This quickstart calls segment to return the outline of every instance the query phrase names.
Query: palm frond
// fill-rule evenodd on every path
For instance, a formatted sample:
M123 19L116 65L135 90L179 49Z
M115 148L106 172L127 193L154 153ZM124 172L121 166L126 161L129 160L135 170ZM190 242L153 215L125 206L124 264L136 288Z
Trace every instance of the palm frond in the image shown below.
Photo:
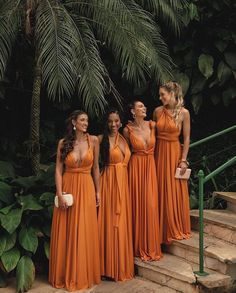
M20 23L20 18L18 8L20 4L21 0L17 0L13 1L12 0L8 1L1 1L0 4L0 80L3 78L7 64L8 61L11 54L13 45L17 35L18 30Z
M75 52L75 47L77 44L75 37L72 33L71 29L72 25L71 19L65 12L62 6L55 1L49 0L41 0L36 11L36 26L35 30L37 50L39 54L39 62L41 62L42 72L42 78L43 82L46 86L49 98L56 100L56 99L60 100L63 98L69 98L75 93L76 76L76 72L74 64L74 61L76 57Z
M78 1L67 1L67 4L77 9L77 12L81 14L89 20L95 30L98 37L112 51L116 61L121 66L123 74L128 80L139 85L141 83L149 76L153 73L159 72L157 76L161 76L164 71L169 71L170 59L168 55L167 47L162 39L159 29L152 19L150 14L146 12L138 5L134 1L128 0L109 0L111 1L102 0ZM153 39L160 41L154 44Z
M188 2L188 0L136 0L140 5L149 11L156 14L158 19L162 20L162 22L166 25L177 35L179 35L183 23L182 22L182 16L187 6Z

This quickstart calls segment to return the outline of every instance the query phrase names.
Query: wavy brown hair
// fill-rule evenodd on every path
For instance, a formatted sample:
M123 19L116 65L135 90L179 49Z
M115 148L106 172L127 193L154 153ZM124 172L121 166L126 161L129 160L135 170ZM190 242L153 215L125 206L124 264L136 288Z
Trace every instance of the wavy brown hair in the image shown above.
M74 143L76 138L76 133L74 129L73 128L72 120L77 120L77 119L79 116L84 114L87 115L87 113L81 110L76 110L70 114L66 121L66 133L64 139L63 137L63 141L61 149L61 161L63 161L64 162L69 152L73 150Z
M163 88L170 93L171 92L173 92L175 97L176 104L173 111L173 117L175 121L176 125L179 125L179 121L181 109L184 105L184 102L182 90L181 86L176 82L174 82L170 81L170 82L165 83L160 86L160 88Z

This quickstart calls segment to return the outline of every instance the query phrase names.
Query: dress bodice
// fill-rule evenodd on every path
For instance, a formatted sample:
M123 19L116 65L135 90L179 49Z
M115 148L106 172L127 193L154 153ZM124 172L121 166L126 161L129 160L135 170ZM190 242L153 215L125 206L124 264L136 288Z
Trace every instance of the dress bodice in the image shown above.
M118 134L116 138L114 146L111 149L110 147L109 156L109 163L110 165L122 163L125 165L127 165L129 161L130 157L131 154L128 146L127 143L123 137L119 134ZM119 142L120 138L125 144L125 152L123 155L122 151L119 146Z
M141 139L135 135L131 123L128 124L127 127L129 131L130 137L130 141L132 148L132 152L135 154L145 155L146 154L153 154L154 152L156 138L155 137L155 129L154 124L156 124L152 121L149 121L150 132L150 136L149 141L146 147Z
M65 160L65 172L76 173L89 173L93 164L93 151L91 145L91 140L89 134L87 134L88 145L88 149L85 155L82 159L79 164L76 161L72 151L68 154Z
M179 140L180 130L178 126L176 126L175 122L172 116L164 106L162 109L162 110L161 114L156 124L157 126L157 134L158 132L157 138L158 140L177 141Z

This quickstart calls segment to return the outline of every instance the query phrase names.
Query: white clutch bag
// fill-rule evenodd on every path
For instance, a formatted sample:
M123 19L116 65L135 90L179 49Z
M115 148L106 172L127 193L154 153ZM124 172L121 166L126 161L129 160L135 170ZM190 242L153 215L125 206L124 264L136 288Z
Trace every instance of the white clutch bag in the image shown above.
M180 174L181 168L177 168L176 170L175 177L177 179L186 179L186 180L190 178L191 173L191 169L188 168L183 175Z
M72 194L64 193L63 192L62 196L65 200L67 204L67 206L72 206L73 204L73 198ZM59 203L58 196L55 196L54 203L56 207L59 207Z

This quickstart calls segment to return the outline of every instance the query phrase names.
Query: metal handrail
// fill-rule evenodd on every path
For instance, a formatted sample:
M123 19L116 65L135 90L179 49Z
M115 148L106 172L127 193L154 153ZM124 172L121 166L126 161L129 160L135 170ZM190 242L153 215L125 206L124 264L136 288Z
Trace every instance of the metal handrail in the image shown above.
M204 184L209 180L223 171L227 168L231 166L236 163L236 155L229 160L217 168L205 177L203 170L199 170L198 174L199 184L199 271L193 272L196 274L201 276L205 276L209 274L208 273L204 271L204 225L203 220L204 194Z
M190 144L190 148L192 148L200 145L211 140L220 136L225 135L225 134L230 132L236 130L236 125L234 125L221 131L209 136L204 138L200 140Z
M199 271L193 272L196 274L200 276L206 276L209 274L208 273L204 271L204 223L203 221L204 217L203 213L204 203L204 184L209 180L223 171L227 168L236 163L236 156L235 156L217 168L209 174L206 177L203 170L199 170L198 174L199 186ZM236 130L236 125L234 125L230 127L214 134L195 142L191 144L190 143L190 148L196 147L213 139L221 136L232 131Z

